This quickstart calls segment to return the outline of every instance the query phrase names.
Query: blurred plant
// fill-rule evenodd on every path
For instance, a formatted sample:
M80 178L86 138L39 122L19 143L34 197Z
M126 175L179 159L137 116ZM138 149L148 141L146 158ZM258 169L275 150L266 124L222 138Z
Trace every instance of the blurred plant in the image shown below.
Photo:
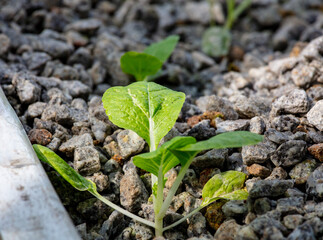
M121 68L123 72L134 76L137 81L148 81L153 80L160 70L162 66L172 53L176 46L180 36L174 35L168 37L161 41L153 44L146 48L142 53L133 51L127 52L120 58Z
M231 45L232 37L230 31L234 23L244 10L250 6L252 0L243 0L239 5L235 6L235 0L226 0L227 10L227 16L226 21L224 26L215 26L214 21L211 21L210 26L204 33L202 39L202 50L207 54L213 57L218 57L227 55L229 51ZM212 9L215 0L208 0Z

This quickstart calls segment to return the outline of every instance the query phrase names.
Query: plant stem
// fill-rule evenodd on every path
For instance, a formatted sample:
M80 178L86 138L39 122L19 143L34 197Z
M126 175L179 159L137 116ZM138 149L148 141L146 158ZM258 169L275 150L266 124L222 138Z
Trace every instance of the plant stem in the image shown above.
M234 11L233 16L233 21L234 21L238 18L240 14L250 6L252 2L252 0L243 0L237 7Z
M158 179L155 175L151 174L151 181L152 187L153 187L155 183L156 183ZM150 152L152 152L156 150L156 147L154 143L151 143L150 144ZM153 204L155 209L155 200L156 202L155 197L153 194ZM150 139L151 141L152 142L152 138Z
M215 16L213 10L215 4L215 0L208 0L209 5L210 9L209 7L210 21L210 26L215 27Z
M155 216L155 222L153 227L155 228L155 233L156 237L158 236L162 236L163 230L162 231L163 225L163 218L158 218L158 213L163 203L163 178L162 169L160 169L158 173L158 177L154 176L156 175L151 174L152 188L157 181L157 198L156 198L153 193L153 205ZM152 152L156 150L156 147L154 143L151 138L150 148L150 152Z
M165 231L178 225L193 215L199 211L204 207L206 206L199 206L199 207L195 209L187 215L182 218L174 223L164 228L163 227L163 231Z
M93 191L89 191L90 193L106 204L112 208L125 215L135 220L151 227L155 227L155 225L154 223L150 221L140 217L132 213L131 213L115 204L105 198L98 193Z
M234 11L235 0L228 0L226 1L227 5L227 18L226 22L225 27L226 28L229 30L231 29L234 21L234 15L233 17Z
M161 236L162 236L163 230L163 217L159 217L159 215L158 214L163 204L163 180L164 176L163 175L162 168L160 168L158 174L157 192L157 196L154 208L155 208L155 233L156 237Z
M151 141L150 144L150 152L152 152L156 150L156 147L153 141L153 139L151 136L150 141ZM153 187L155 183L156 183L158 179L155 175L151 174L151 178L152 186ZM153 200L154 210L155 208L155 197L153 194ZM151 119L149 119L149 123L150 123L149 125L153 124L152 123Z
M231 29L233 24L242 12L248 8L252 2L251 0L244 0L238 5L236 9L235 8L235 1L233 0L227 0L227 10L228 10L227 14L227 18L225 26L229 31Z
M187 161L185 165L181 167L181 169L176 179L168 193L168 194L158 214L158 215L159 218L163 218L165 215L178 188L188 168L192 162L194 158L197 153L191 158L191 159Z

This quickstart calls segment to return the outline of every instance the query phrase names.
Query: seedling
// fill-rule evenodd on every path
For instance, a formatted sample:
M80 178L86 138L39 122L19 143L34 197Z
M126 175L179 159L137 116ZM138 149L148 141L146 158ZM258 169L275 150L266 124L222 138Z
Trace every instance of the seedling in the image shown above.
M126 53L122 56L120 61L121 63L121 67L122 71L126 73L134 76L137 81L146 81L153 80L156 76L164 63L169 57L173 51L179 39L180 38L175 35L167 38L157 43L155 43L146 48L143 53L136 52L132 51Z
M212 26L205 31L202 38L202 50L207 54L214 57L218 57L227 55L229 51L231 44L232 37L230 31L234 23L243 11L251 4L252 0L243 0L235 9L235 0L226 0L227 8L227 16L226 21L224 26L215 26L214 22L212 22ZM215 0L209 0L211 6L213 5Z
M203 200L201 206L197 208L176 222L168 226L163 227L163 219L180 184L186 172L196 155L203 150L213 149L232 148L255 144L263 140L262 136L253 133L240 131L220 134L204 141L197 142L195 138L186 136L178 136L158 147L161 140L174 125L185 99L185 95L151 82L137 82L125 87L113 87L108 89L103 96L102 101L110 121L122 128L133 130L147 142L150 148L150 152L134 156L133 161L136 166L152 174L152 187L155 218L154 223L131 213L102 197L96 190L95 184L81 176L62 159L53 152L45 147L38 145L34 145L34 149L41 160L48 163L66 179L72 186L81 191L88 191L114 209L135 220L154 228L156 236L162 236L163 232L179 224L209 204L219 199L237 200L247 199L248 193L243 187L246 177L244 173L236 171L230 171L215 175L205 184L202 193ZM169 170L178 165L182 166L179 173L166 198L162 197L165 184L165 175Z

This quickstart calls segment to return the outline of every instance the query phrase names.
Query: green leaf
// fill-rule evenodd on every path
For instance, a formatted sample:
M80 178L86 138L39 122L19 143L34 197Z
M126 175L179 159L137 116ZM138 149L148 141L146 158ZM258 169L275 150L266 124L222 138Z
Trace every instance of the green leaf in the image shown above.
M51 150L47 148L40 145L35 144L33 147L39 159L49 164L67 181L75 188L81 191L88 191L97 198L112 208L129 217L135 220L145 224L151 227L155 226L153 222L147 220L137 216L129 212L108 200L97 192L95 183L83 177L79 174L62 159Z
M85 191L96 192L96 184L91 181L85 178L78 173L61 158L54 152L46 147L40 145L34 144L33 147L37 155L40 160L47 163L53 167L61 176L75 188L79 190L80 191Z
M219 57L227 55L229 51L231 44L231 34L229 30L225 28L217 27L211 27L204 32L202 39L202 50L207 54L213 57Z
M237 131L235 132L229 132L220 134L205 141L196 142L195 138L191 137L186 137L180 136L176 137L165 143L159 148L155 151L138 155L133 158L133 161L136 166L158 176L158 172L161 167L164 174L179 163L183 166L198 153L201 151L211 149L218 149L240 147L246 145L252 145L257 143L263 140L263 136L245 131Z
M129 74L133 75L136 79L138 81L143 81L147 76L156 74L161 68L163 63L157 58L148 54L144 53L132 52L128 52L123 55L122 56L120 60L121 64L121 68L123 72Z
M264 136L253 133L246 131L236 131L232 132L228 132L217 135L207 140L188 145L178 150L183 151L200 151L210 149L214 149L233 148L240 147L248 145L253 145L263 141L263 137Z
M111 122L122 128L129 129L135 132L144 139L146 140L150 147L156 149L160 141L169 131L175 123L185 100L185 94L183 93L174 91L152 82L137 82L124 87L113 87L108 89L104 94L102 99L103 105Z
M144 53L151 55L157 58L163 63L168 59L175 48L178 42L179 38L179 36L175 35L171 36L170 36L163 40L159 42L152 44L144 50Z
M229 171L214 175L205 185L202 191L202 197L203 199L202 206L205 206L219 199L238 200L242 200L247 199L248 193L246 190L242 189L246 178L246 174L236 171Z
M196 142L195 138L189 137L178 136L165 143L155 151L138 155L133 158L133 162L136 166L157 176L160 169L162 169L163 175L169 171L170 169L174 167L180 163L183 165L190 159L195 156L199 152L179 152L175 150L177 149L186 146L187 144L191 144Z

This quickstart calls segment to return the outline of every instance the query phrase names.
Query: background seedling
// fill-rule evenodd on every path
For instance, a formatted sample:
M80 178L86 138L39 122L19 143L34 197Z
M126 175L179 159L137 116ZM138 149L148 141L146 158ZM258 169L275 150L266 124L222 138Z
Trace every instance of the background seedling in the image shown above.
M195 138L186 136L179 136L174 138L157 148L161 140L174 125L185 99L185 94L171 90L167 88L151 82L137 82L125 87L117 87L109 88L103 96L102 101L110 121L120 127L132 130L145 139L150 147L150 152L138 155L133 158L133 161L136 166L149 172L152 174L153 202L154 206L155 218L154 222L141 218L131 213L109 201L103 197L96 191L96 187L93 182L82 177L62 159L50 150L39 145L34 145L34 149L41 160L48 163L62 175L72 186L81 191L88 191L102 201L111 207L135 220L155 228L155 232L156 236L161 236L164 231L179 224L207 205L219 199L246 199L248 195L247 191L242 189L245 181L246 176L243 172L231 171L215 175L205 185L202 192L203 200L201 206L197 208L187 215L178 221L166 227L163 226L163 219L180 184L186 172L196 155L203 150L240 147L246 145L252 145L262 141L263 137L254 133L246 132L230 132L221 134L204 141L197 142ZM164 201L163 191L165 183L165 175L169 170L179 164L181 167L180 171L167 196Z
M252 0L243 0L240 4L235 7L235 0L226 0L227 10L227 16L226 21L224 26L215 26L214 22L211 23L211 27L206 30L203 35L202 40L202 50L207 54L214 57L218 57L227 55L229 51L231 44L232 37L230 31L234 23L243 11L250 6ZM209 0L210 4L213 5L215 0Z
M137 81L146 81L153 80L155 76L161 68L165 61L168 59L175 48L179 39L175 34L174 36L170 36L163 40L159 42L153 44L146 48L143 53L135 52L131 51L126 53L122 56L120 60L121 66L122 71L126 73L134 76Z

